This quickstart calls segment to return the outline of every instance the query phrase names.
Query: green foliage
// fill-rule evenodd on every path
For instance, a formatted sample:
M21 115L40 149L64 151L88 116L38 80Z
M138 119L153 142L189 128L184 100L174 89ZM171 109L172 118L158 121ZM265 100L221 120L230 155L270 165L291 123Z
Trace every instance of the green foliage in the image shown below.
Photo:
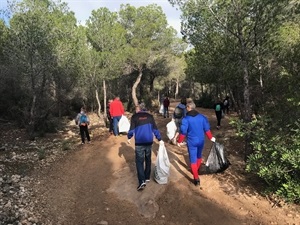
M64 140L62 143L62 150L65 151L72 149L71 148L71 144L69 140Z
M209 108L213 108L212 107L214 103L214 100L211 95L212 94L210 94L206 92L205 92L201 95L200 99L195 100L195 103L197 107Z
M38 151L38 159L41 160L45 159L46 157L46 152L45 148L39 148Z
M268 185L267 191L283 198L289 202L300 203L300 133L300 120L297 120L295 123L283 128L279 128L272 123L272 119L264 117L259 117L254 119L253 119L251 123L244 124L237 121L234 122L238 129L238 134L241 136L249 135L253 138L251 144L253 148L253 152L249 157L247 161L247 171L255 173L265 181Z

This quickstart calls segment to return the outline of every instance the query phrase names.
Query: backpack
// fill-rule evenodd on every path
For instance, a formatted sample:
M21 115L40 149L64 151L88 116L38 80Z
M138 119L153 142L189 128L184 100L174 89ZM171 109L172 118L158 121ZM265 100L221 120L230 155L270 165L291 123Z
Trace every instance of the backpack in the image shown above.
M81 114L79 121L79 125L82 126L86 126L88 122L88 120L86 114Z
M221 105L219 104L217 104L215 108L215 111L221 111Z
M178 107L176 107L174 111L174 117L178 119L182 118L183 116L183 109Z

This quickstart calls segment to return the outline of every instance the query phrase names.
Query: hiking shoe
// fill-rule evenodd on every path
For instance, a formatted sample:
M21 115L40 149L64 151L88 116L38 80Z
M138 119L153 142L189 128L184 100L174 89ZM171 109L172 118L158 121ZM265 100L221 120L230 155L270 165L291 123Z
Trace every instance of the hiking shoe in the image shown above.
M82 143L82 145L86 143L82 142L81 145Z
M200 179L194 179L194 185L196 186L200 186Z
M137 187L137 191L141 191L142 190L146 187L146 184L147 183L143 182Z

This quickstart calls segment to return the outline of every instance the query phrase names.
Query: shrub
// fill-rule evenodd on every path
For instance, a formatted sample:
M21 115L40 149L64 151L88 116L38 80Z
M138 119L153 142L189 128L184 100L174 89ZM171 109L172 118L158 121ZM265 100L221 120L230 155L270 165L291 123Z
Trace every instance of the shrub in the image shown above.
M212 108L214 103L212 98L210 94L206 93L203 93L201 97L198 99L194 101L197 107L210 108Z
M260 117L254 120L250 123L244 125L241 121L236 123L238 129L239 135L244 136L246 133L251 136L253 149L253 153L248 157L246 170L249 172L253 172L263 179L268 185L267 192L274 194L283 198L288 202L300 203L300 120L294 122L296 123L282 128L273 127L272 119Z
M64 140L62 143L62 150L65 151L72 149L71 148L70 142L68 140Z
M38 151L38 159L41 160L45 159L46 157L46 152L45 148L39 148Z

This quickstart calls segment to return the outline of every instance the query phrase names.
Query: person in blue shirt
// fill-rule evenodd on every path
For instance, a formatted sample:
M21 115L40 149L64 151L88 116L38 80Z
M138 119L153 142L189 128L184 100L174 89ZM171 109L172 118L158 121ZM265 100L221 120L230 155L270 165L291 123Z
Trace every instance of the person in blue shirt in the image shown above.
M81 111L78 114L75 120L76 125L78 125L80 130L80 134L82 142L81 144L85 144L85 135L89 144L90 142L90 137L88 127L90 123L90 120L87 114L86 115L86 111L85 107L81 107Z
M186 138L188 149L190 164L191 170L193 175L195 187L200 185L200 180L198 172L202 162L202 151L204 146L205 140L205 135L214 143L216 139L212 135L210 129L210 125L208 121L207 117L201 114L195 110L196 106L193 101L189 101L186 106L187 110L187 114L182 120L180 130L180 134L178 140L178 146L180 147L182 142Z
M151 166L151 161L153 138L153 134L158 141L162 142L160 133L155 122L154 118L151 114L147 112L144 104L136 105L136 112L131 118L131 123L130 128L127 135L128 139L128 143L130 144L130 140L134 135L135 141L135 158L137 173L138 180L139 184L137 188L138 192L142 190L146 187L146 182L150 182Z

